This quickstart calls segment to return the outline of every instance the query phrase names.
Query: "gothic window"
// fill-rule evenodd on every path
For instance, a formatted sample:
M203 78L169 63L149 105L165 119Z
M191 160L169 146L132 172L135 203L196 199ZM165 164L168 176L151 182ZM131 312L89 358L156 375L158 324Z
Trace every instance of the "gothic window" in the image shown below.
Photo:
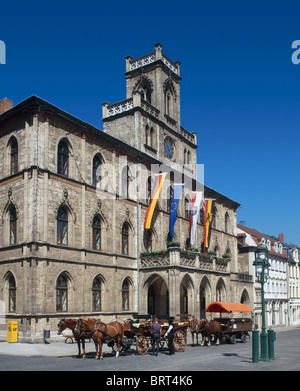
M66 208L64 207L60 207L57 214L57 243L60 244L67 245L68 243L68 212Z
M129 310L129 299L130 287L129 282L126 278L122 285L122 310L127 311L125 310Z
M154 138L155 134L154 136L154 131L153 127L150 128L149 139L149 145L153 148L155 148Z
M201 208L200 213L200 224L203 225L204 225L205 219L205 212L203 208Z
M167 212L170 213L171 211L172 198L173 194L173 189L171 185L168 189L167 194Z
M128 198L129 179L129 168L130 167L126 166L122 169L121 178L121 196L124 198Z
M101 220L99 215L96 215L93 220L92 226L93 238L93 249L98 250L102 249L101 248Z
M68 281L65 275L61 273L57 280L56 289L56 311L61 312L66 312L68 309Z
M175 92L171 81L168 81L165 86L164 90L165 96L165 114L168 116L173 118L174 114L175 93Z
M217 209L215 206L213 213L212 224L212 228L217 229L217 220L218 214Z
M96 276L93 281L92 292L92 310L95 311L100 311L102 308L102 281L100 276Z
M146 251L151 252L152 250L152 232L151 230L147 230L146 234L145 247Z
M150 83L145 82L141 85L140 90L141 94L141 98L151 104L151 88L149 84Z
M122 254L127 255L129 254L129 228L128 223L124 223L122 227Z
M152 179L150 175L147 180L147 204L149 205L151 201L152 184Z
M101 158L97 155L96 155L93 160L93 164L92 181L92 185L98 188L100 188L101 184L101 165L102 163Z
M14 205L11 205L9 211L9 224L10 230L9 232L10 244L15 244L17 239L17 220L16 209Z
M68 176L69 172L69 153L68 146L65 141L62 140L58 145L57 167L57 173L66 176Z
M16 312L16 285L14 275L13 277L12 273L9 273L7 280L8 286L8 312Z
M151 147L152 148L156 148L156 141L154 129L152 126L150 129L148 125L146 125L145 132L145 143L146 145Z
M148 145L149 143L149 127L150 126L146 125L145 132L145 144Z
M184 203L185 209L185 217L186 219L190 219L190 201L188 197L185 197Z
M229 233L229 216L228 212L226 212L225 217L225 232L228 233Z
M166 103L165 103L166 105L165 110L166 114L170 116L171 106L171 95L169 91L166 94Z
M17 173L18 171L18 145L17 141L15 137L12 137L10 143L10 174L12 175Z

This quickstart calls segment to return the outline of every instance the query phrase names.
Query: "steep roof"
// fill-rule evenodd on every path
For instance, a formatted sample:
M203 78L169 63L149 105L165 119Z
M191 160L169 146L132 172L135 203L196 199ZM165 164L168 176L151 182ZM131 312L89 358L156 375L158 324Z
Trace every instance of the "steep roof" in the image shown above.
M263 237L266 241L269 240L271 245L269 253L273 255L287 259L288 259L288 256L284 250L283 249L281 254L279 251L277 253L274 248L275 243L276 243L280 244L281 242L256 230L257 229L250 228L244 225L238 224L237 223L237 228L247 234L249 234L256 245L257 246L261 244L261 240Z

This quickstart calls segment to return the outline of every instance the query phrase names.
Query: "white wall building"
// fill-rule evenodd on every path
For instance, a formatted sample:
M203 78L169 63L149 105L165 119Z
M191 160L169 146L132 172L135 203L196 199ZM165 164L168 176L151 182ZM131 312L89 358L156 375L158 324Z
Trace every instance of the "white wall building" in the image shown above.
M280 241L261 233L254 229L249 228L243 225L237 224L237 234L242 237L244 233L244 246L249 246L249 261L252 265L249 264L249 271L252 271L254 286L254 323L261 328L261 284L258 283L253 264L255 257L255 248L259 245L266 245L269 251L269 260L270 266L268 278L264 285L266 318L266 326L271 327L283 325L289 326L289 307L288 303L289 299L288 278L288 257Z

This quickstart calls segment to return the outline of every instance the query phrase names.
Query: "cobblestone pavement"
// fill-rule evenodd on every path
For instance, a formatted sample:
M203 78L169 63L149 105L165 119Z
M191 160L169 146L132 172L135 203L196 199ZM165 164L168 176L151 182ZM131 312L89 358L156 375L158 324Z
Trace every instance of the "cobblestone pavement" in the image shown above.
M169 357L167 349L163 349L157 357L152 355L151 349L145 356L138 355L133 348L129 353L123 353L116 360L110 348L105 348L104 360L99 361L94 360L95 352L93 343L87 343L87 358L84 360L77 358L77 348L76 344L55 343L35 345L27 344L14 344L0 343L0 371L7 371L100 371L120 373L120 371L128 371L137 375L139 371L150 371L154 373L173 372L214 371L300 371L300 327L276 329L277 337L275 344L275 360L267 362L252 363L252 343L250 338L246 343L237 342L233 345L222 342L220 346L203 347L190 345L190 337L188 340L188 344L184 352L178 353Z

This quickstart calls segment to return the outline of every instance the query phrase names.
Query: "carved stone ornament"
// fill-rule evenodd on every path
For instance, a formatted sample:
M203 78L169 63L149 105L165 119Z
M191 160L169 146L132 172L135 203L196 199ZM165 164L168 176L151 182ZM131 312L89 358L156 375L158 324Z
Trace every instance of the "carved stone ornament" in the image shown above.
M74 224L76 223L77 219L76 213L75 212L71 204L70 203L68 196L68 190L65 188L63 192L64 197L63 201L58 204L56 204L56 215L57 215L59 208L65 206L68 210L73 218Z

